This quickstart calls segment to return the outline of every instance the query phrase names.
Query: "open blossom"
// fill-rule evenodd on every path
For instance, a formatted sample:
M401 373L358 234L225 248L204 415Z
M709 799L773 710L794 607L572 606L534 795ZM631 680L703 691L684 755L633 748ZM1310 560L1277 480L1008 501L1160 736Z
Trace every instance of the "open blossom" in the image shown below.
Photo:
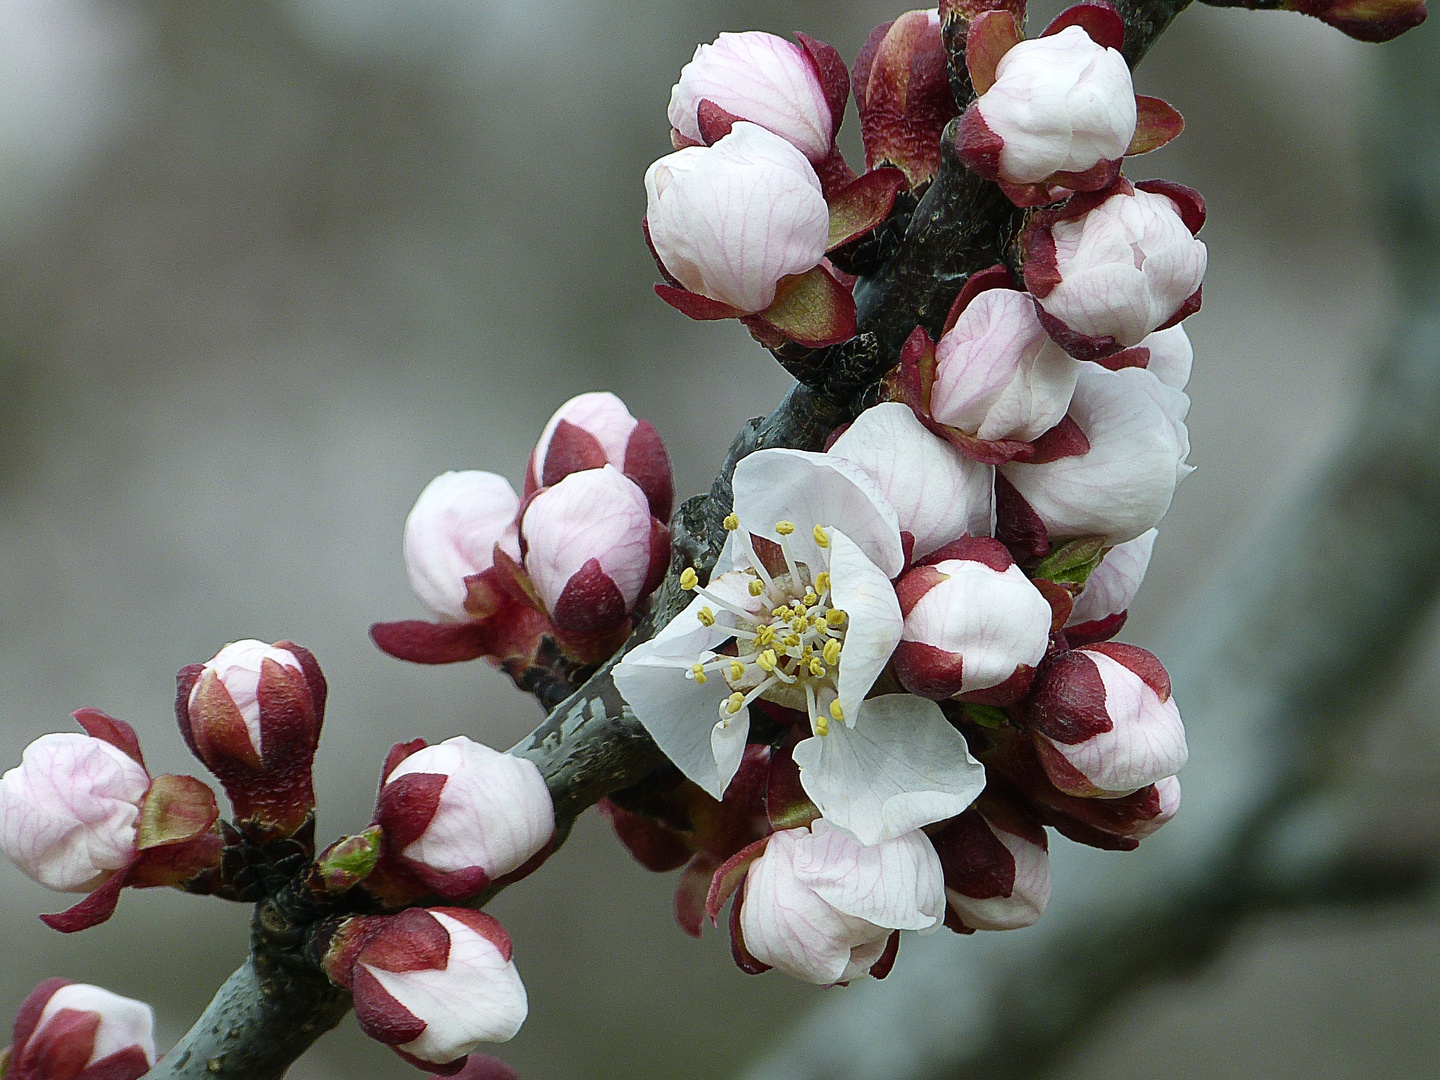
M1026 709L1026 722L1032 729L1042 765L1054 786L1068 795L1108 797L1129 794L1177 773L1188 757L1183 724L1170 692L1169 678L1158 660L1144 649L1112 642L1084 646L1054 658L1040 675Z
M1094 536L1116 545L1135 538L1157 525L1168 510L1177 484L1194 469L1186 463L1190 446L1184 422L1190 399L1142 369L1128 368L1112 372L1093 364L1083 364L1069 413L1090 444L1086 453L1041 464L1006 463L999 470L1051 539Z
M153 1034L153 1010L147 1004L112 993L100 987L52 977L35 988L21 1006L17 1016L6 1074L7 1080L136 1080L147 1073L157 1060Z
M1122 617L1134 599L1144 578L1158 534L1157 530L1151 529L1135 539L1116 546L1109 551L1090 575L1075 603L1066 625L1067 635L1078 634L1092 640L1099 640L1089 635L1099 632L1114 634L1123 623Z
M771 306L780 278L810 270L823 259L829 240L829 211L814 169L801 152L763 127L741 122L711 147L688 147L652 163L646 175L648 236L666 271L686 289L746 313L759 313Z
M669 519L674 499L674 480L668 453L658 433L650 423L634 418L619 397L607 392L589 392L570 399L550 417L527 465L525 491L527 496L544 487L555 485L573 472L613 465L641 488L649 501L652 514L663 521Z
M1051 893L1047 838L1045 830L1016 805L987 795L980 803L948 823L931 838L944 870L949 924L972 930L1011 930L1034 924L1045 910Z
M982 440L1033 441L1064 418L1076 386L1081 365L1050 339L1035 313L1034 302L1027 293L1000 288L983 291L967 305L952 328L939 341L936 354L938 363L930 406L934 420Z
M550 618L561 631L580 636L602 634L622 625L639 601L659 584L669 560L668 535L663 525L653 517L644 491L612 465L608 465L570 474L554 486L540 491L529 504L520 523L525 569Z
M982 175L1022 186L1042 182L1057 173L1082 174L1119 161L1125 154L1136 131L1137 109L1130 69L1118 50L1100 45L1079 25L1071 25L1052 35L1018 42L1003 55L995 70L995 82L973 104L962 126L961 154L973 168L979 166ZM965 152L967 146L998 142L998 153L988 160ZM963 130L972 124L990 137L985 141ZM1100 177L1100 187L1112 177L1108 174Z
M928 562L909 571L896 586L905 620L901 640L895 654L896 673L907 691L936 700L965 694L968 700L1007 705L1025 694L1034 669L1047 652L1053 610L1000 543L987 537L960 540L935 553Z
M519 869L547 846L555 830L552 798L537 767L531 762L458 736L436 745L420 747L397 762L392 751L391 769L382 782L375 819L384 831L387 849L426 885L446 898L459 899L475 894L494 880Z
M736 119L753 122L789 143L817 165L830 154L839 118L834 117L818 67L803 47L766 32L721 33L713 44L700 44L672 90L667 116L681 143L697 144L706 142L699 124L700 103L708 101Z
M514 964L509 936L494 918L482 912L458 908L411 908L396 915L353 919L342 929L324 962L330 978L353 993L357 1021L368 1036L391 1047L404 1059L420 1067L456 1066L446 1072L458 1071L464 1058L485 1042L506 1042L518 1032L528 1012L528 997Z
M732 534L716 574L703 588L692 570L681 579L697 598L657 634L627 654L615 671L615 684L659 746L686 775L718 799L737 770L749 730L749 706L761 698L808 717L812 736L794 749L804 789L826 817L869 844L894 837L964 810L983 786L983 771L937 706L902 694L866 699L900 639L904 621L891 579L905 566L901 519L872 474L836 455L770 448L744 457L734 472L734 512L726 523ZM904 441L888 447L896 461L906 461L913 445ZM871 461L877 475L903 477L902 468Z
M942 868L934 849L925 834L917 830L869 847L821 819L810 828L775 832L763 853L748 869L738 922L745 950L754 959L804 981L825 985L862 978L886 957L895 930L934 928L942 918L945 903Z
M1047 330L1067 351L1081 359L1096 359L1141 342L1155 330L1173 325L1199 308L1201 285L1207 265L1207 247L1194 236L1204 221L1203 203L1197 194L1178 185L1149 182L1136 187L1121 178L1108 193L1075 197L1057 212L1038 215L1025 236L1025 279L1028 290L1038 299Z
M520 558L516 520L520 500L507 480L493 473L473 470L444 473L432 480L422 492L405 522L403 549L409 579L416 596L431 615L440 622L464 622L491 614L498 599L493 583L475 581L492 568L496 543L514 559Z

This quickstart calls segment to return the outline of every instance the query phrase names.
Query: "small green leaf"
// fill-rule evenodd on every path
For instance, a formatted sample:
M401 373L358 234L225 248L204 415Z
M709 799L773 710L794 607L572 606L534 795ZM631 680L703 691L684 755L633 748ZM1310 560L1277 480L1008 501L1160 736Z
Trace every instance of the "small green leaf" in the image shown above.
M324 852L317 861L317 868L328 890L336 894L347 890L360 882L374 870L380 854L383 834L379 826L372 826L361 834L341 839Z
M998 728L1008 724L1008 717L1005 711L999 707L965 703L962 708L965 719L980 726L988 728Z
M1068 542L1054 551L1037 565L1031 573L1031 578L1042 578L1061 584L1083 585L1102 559L1106 550L1105 539L1101 537L1087 537Z

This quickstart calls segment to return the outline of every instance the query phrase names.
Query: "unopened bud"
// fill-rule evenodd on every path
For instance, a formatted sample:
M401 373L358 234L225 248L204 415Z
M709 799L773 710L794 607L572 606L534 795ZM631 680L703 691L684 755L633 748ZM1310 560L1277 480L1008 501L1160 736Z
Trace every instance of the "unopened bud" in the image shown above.
M92 1077L108 1080L139 1080L156 1062L152 1007L142 1002L120 996L100 987L53 977L36 987L21 1006L15 1024L8 1065L3 1071L4 1080L82 1080Z
M667 450L652 424L635 418L616 395L602 391L579 395L562 405L548 421L528 463L525 487L526 495L556 484L573 472L613 465L640 487L648 499L652 515L663 521L669 520L674 500L674 480Z

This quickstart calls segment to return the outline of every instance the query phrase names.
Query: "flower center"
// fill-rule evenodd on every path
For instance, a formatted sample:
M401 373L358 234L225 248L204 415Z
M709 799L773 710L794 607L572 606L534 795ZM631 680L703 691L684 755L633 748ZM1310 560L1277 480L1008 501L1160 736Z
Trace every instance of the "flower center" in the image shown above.
M698 576L689 568L681 576L681 585L739 617L733 638L734 654L706 652L691 665L686 676L701 684L718 673L734 692L719 705L720 722L725 726L749 704L761 697L791 709L804 710L816 735L826 736L831 722L845 719L838 698L838 672L848 619L846 613L833 605L829 568L796 561L788 540L796 526L784 520L775 525L785 569L772 575L758 556L750 537L731 514L725 522L749 557L750 567L734 573L749 576L748 594L765 604L758 612L745 609L698 585ZM822 563L828 563L829 533L817 525L813 533ZM707 605L696 611L701 624L714 625L714 610Z

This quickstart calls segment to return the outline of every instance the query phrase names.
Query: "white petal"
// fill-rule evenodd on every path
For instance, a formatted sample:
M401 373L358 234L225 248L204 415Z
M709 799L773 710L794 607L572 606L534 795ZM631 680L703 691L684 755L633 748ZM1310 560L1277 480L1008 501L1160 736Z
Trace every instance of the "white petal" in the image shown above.
M874 844L959 814L982 792L985 783L983 766L970 755L964 736L947 722L937 704L911 695L888 695L865 702L863 722L855 729L833 724L827 736L809 738L795 747L794 759L801 770L801 784L826 819L854 834L862 843Z
M512 558L520 558L515 518L520 500L507 480L497 474L479 471L446 472L430 482L418 498L405 523L403 550L409 581L418 599L430 614L441 621L466 621L472 617L464 608L467 590L464 578L492 567L494 546L498 541Z
M1182 324L1162 331L1155 331L1139 344L1150 351L1147 369L1163 383L1178 390L1184 390L1190 378L1193 361L1193 347Z
M901 638L904 622L894 588L888 577L867 558L848 536L837 528L833 530L830 567L834 606L846 612L848 618L838 671L838 697L846 723L853 727L861 710L861 703L888 662Z
M1091 574L1075 604L1067 626L1103 619L1127 610L1138 591L1149 565L1159 530L1152 529L1138 537L1111 549Z
M923 832L914 829L872 845L858 844L855 838L823 819L814 822L811 841L798 847L795 863L795 875L840 912L891 929L929 929L943 917L943 868L932 844Z
M833 455L778 448L757 451L740 460L734 472L734 509L743 529L778 542L776 523L790 520L797 528L788 540L797 560L813 567L823 567L828 561L814 541L813 526L841 529L890 579L900 572L904 563L897 515L874 480L861 467Z

